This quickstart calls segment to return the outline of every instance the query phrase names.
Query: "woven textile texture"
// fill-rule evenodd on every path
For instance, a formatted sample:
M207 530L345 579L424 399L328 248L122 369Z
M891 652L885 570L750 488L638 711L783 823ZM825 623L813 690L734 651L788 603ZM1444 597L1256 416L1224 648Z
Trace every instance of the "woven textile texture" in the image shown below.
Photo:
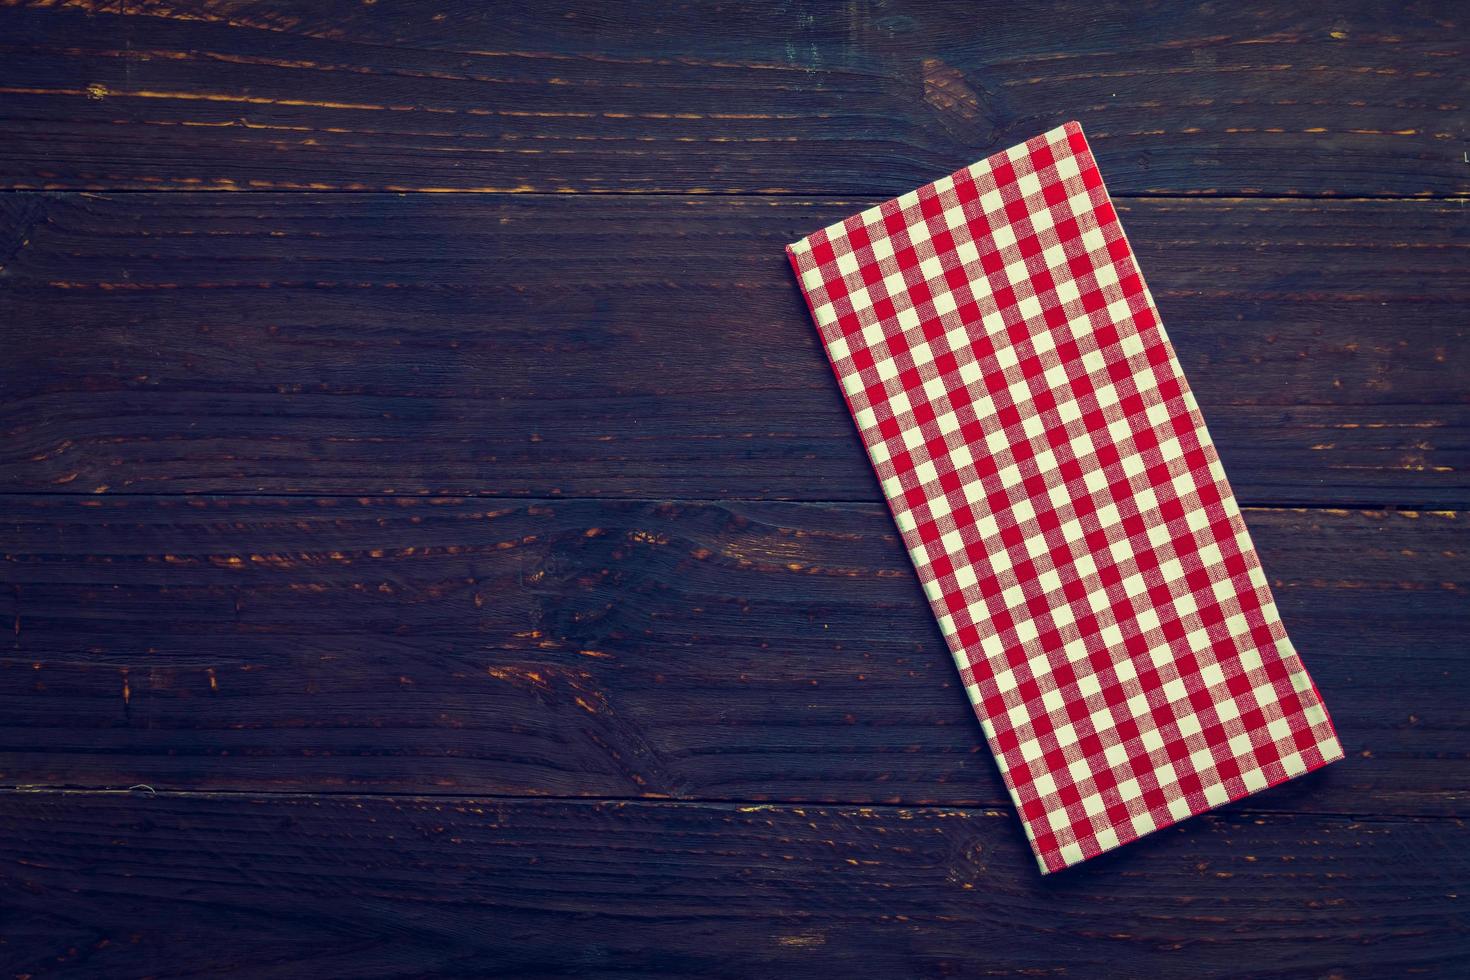
M1043 872L1060 870L1188 817L1323 766L1343 755L1326 710L1286 633L1229 483L1079 126L1073 122L795 242L787 250L847 403Z

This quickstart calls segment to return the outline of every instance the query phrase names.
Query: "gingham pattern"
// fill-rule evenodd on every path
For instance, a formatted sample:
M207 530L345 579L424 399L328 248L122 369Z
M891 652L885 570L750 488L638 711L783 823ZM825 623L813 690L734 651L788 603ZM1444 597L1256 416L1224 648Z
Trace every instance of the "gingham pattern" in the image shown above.
M1225 474L1079 126L1072 123L811 235L787 250L888 502L1044 872L1061 869L1188 817L1322 766L1343 756L1327 713L1285 631Z

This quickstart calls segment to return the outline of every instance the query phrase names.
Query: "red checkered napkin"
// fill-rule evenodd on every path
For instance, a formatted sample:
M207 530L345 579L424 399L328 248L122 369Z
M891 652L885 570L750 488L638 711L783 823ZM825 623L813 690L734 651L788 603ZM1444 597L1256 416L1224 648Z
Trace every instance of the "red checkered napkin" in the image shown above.
M1180 820L1320 767L1344 755L1322 702L1288 638L1238 506L1079 125L1068 124L789 245L788 253L874 468L1044 873L1067 867Z

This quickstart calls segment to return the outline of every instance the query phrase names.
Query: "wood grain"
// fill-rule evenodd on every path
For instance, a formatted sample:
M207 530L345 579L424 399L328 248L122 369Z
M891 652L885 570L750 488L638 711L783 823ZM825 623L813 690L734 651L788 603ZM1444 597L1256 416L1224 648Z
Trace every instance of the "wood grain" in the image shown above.
M509 500L81 497L0 498L6 545L0 571L0 780L11 785L397 792L868 802L1009 804L887 511L867 505ZM1470 793L1464 638L1470 631L1465 525L1457 514L1250 510L1247 514L1288 625L1331 709L1351 757L1314 781L1298 781L1253 799L1252 807L1346 813L1458 814Z
M480 190L485 191L899 193L1074 117L1086 126L1114 192L1126 194L1446 195L1470 192L1470 170L1462 159L1468 119L1463 5L1447 1L1386 5L1360 0L1295 10L1257 1L1194 8L1168 3L954 4L943 0L698 4L652 3L630 10L577 0L548 4L331 0L174 2L87 0L11 2L0 17L0 184L11 188L116 189Z
M34 976L61 969L94 975L408 976L816 976L909 977L995 975L1238 977L1457 975L1466 969L1464 900L1456 885L1470 876L1465 828L1459 820L1397 821L1227 813L1197 818L1058 876L1038 877L1011 814L997 810L804 807L346 797L10 793L0 798L0 880L8 896L0 970Z
M783 244L871 202L788 199L178 194L0 195L0 307L12 353L0 361L0 486L9 491L110 492L438 493L547 496L718 497L879 500L878 490L782 254ZM1463 311L1470 298L1470 241L1462 207L1445 202L1134 201L1122 216L1238 492L1246 503L1458 506L1470 497L1470 354Z
M792 976L1368 977L1470 974L1467 665L1470 427L1466 6L1447 0L1317 5L905 0L607 4L389 0L0 0L0 792L0 976ZM1347 760L1054 877L1039 877L781 256L784 243L1074 117L1084 124L1239 495L1290 629L1338 722Z

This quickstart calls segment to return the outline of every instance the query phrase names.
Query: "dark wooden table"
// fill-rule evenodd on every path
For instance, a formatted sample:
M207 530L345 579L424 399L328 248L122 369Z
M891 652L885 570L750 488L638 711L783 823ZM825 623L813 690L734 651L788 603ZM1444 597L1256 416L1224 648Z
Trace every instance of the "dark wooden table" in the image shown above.
M1458 3L971 4L922 0L701 4L77 1L0 9L0 623L0 973L140 976L647 975L1463 976L1470 967L1470 595L1470 392L1466 8ZM786 241L1071 118L1085 125L1241 499L1288 624L1336 718L1348 760L1055 877L1040 878L848 419L781 251Z

